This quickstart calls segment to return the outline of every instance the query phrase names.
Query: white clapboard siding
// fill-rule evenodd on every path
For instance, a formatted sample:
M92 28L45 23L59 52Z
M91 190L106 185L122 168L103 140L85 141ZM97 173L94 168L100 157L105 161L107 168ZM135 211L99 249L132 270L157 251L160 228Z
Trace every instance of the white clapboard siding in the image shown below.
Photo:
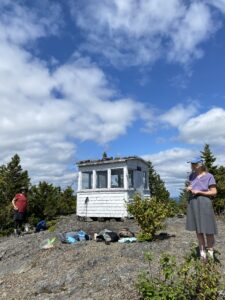
M81 216L94 217L112 217L117 218L115 217L122 218L127 217L126 203L127 199L127 193L125 192L97 192L96 193L92 192L93 193L78 193L77 210L77 215ZM88 202L85 201L88 196Z

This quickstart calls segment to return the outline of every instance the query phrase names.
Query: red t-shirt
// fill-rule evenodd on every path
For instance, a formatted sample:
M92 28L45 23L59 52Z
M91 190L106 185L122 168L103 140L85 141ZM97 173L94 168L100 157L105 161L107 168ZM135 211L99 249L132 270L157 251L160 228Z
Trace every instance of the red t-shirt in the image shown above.
M19 212L24 212L26 211L27 203L27 199L25 195L21 193L20 194L16 194L15 199L15 204L18 209Z

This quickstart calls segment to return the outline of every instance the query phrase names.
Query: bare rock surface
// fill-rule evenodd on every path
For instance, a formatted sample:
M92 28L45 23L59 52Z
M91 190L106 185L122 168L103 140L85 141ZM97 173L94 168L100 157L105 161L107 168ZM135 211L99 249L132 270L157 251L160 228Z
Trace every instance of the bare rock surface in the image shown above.
M113 220L102 222L97 221L87 222L77 220L75 215L59 218L55 232L45 232L27 234L17 238L12 236L0 238L0 299L38 299L42 300L59 299L72 299L99 300L103 299L132 300L140 299L135 287L138 274L143 270L147 270L148 266L144 259L144 252L151 251L157 259L164 252L176 255L177 259L182 259L192 243L196 242L195 233L185 231L185 218L176 218L168 219L164 230L169 236L160 235L158 240L150 242L126 244L114 243L108 245L91 240L74 244L63 244L57 239L52 249L40 249L40 243L45 239L55 237L57 232L67 232L82 229L91 235L105 228L118 232L122 228L126 227L137 234L139 229L134 220L127 220L120 222ZM218 220L219 233L216 244L216 249L221 252L220 259L224 267L225 263L225 222ZM151 272L156 271L153 263ZM223 266L222 270L224 278L225 269Z

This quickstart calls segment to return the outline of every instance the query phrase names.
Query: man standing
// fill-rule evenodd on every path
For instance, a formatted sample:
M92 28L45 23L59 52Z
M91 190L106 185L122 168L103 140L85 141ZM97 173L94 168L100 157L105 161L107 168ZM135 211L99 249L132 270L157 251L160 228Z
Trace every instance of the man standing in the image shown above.
M16 194L12 201L12 203L14 210L14 215L15 227L14 232L17 237L20 234L22 227L23 222L25 221L27 204L26 189L27 188L21 188L20 193Z

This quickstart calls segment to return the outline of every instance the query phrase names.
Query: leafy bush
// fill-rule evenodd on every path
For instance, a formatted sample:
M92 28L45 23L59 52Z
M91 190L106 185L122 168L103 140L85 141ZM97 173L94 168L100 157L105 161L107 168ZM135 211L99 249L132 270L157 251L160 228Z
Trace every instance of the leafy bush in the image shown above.
M130 202L127 206L128 211L137 221L141 228L141 232L137 236L139 241L149 241L153 240L157 231L163 228L163 222L167 217L169 213L168 207L166 203L158 201L156 197L145 199L141 199L140 195L136 194L131 204Z
M219 299L219 294L222 287L220 283L220 264L215 262L209 258L207 262L200 261L194 253L194 249L185 257L185 261L178 266L175 257L168 254L163 254L160 259L157 275L153 276L151 273L151 264L153 260L153 257L151 253L144 254L149 264L150 271L148 274L144 273L139 276L137 287L143 299L168 300L195 300L214 300Z
M53 232L57 229L56 228L57 220L50 220L52 221L48 221L47 224L48 231Z

